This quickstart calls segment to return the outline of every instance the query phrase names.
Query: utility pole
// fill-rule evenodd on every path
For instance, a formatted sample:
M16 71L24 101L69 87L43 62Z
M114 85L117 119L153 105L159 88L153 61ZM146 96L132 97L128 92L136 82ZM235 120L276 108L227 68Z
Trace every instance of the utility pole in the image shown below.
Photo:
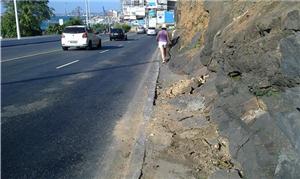
M90 1L88 0L88 15L89 19L91 19L91 15L90 12L91 14L90 5Z
M85 4L86 14L86 25L89 26L88 19L88 4L87 0L85 0Z
M14 0L14 4L15 14L16 26L17 34L17 38L20 39L21 38L20 34L19 23L17 9L17 5L16 0Z

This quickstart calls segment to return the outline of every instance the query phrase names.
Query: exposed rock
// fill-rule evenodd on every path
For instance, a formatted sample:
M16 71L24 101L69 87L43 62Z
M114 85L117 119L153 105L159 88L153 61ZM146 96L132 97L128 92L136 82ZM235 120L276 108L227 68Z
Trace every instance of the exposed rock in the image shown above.
M184 94L192 94L194 89L198 88L202 83L203 82L195 78L193 78L189 80L182 80L172 85L167 91L167 96L172 97Z
M210 176L209 177L208 179L226 179L224 178L229 179L239 179L241 178L238 173L238 171L234 170L230 171L226 170L220 170L216 172Z
M171 145L172 141L172 133L162 132L158 133L152 133L152 136L151 134L149 139L150 139L154 144L164 146L162 147L167 147Z
M209 123L206 119L207 118L201 117L190 117L192 118L188 118L184 120L181 121L183 122L181 122L184 128L199 128L204 127L210 124Z
M293 10L289 12L288 12L286 16L286 17L283 18L282 22L282 26L283 30L289 30L300 31L300 23L299 18L300 20L299 10Z
M290 36L286 38L283 38L280 42L280 49L282 56L282 69L283 75L285 75L292 79L298 78L298 82L299 84L300 72L300 32L298 33ZM300 18L298 18L298 23L300 23Z
M300 36L299 32L300 26L300 3L296 1L207 1L196 4L202 7L192 7L194 1L185 3L184 9L189 7L191 12L197 9L200 14L188 13L187 17L194 15L200 17L205 14L205 21L198 22L202 29L195 32L194 28L181 45L188 46L185 41L197 37L196 33L201 34L201 43L196 54L193 49L176 52L180 53L169 66L173 71L195 76L206 74L204 66L212 72L208 73L213 80L207 80L201 87L194 89L193 93L204 97L204 109L208 112L207 116L213 121L218 123L219 130L222 135L229 139L230 152L234 159L240 163L243 170L244 178L300 178L300 167L298 161L300 153L300 114L299 110L300 98ZM172 98L171 103L181 109L186 109L191 98L186 97L182 98ZM187 139L194 138L200 134L186 131L185 133L181 133L181 137ZM181 24L180 29L184 32L192 27L186 23ZM179 89L177 95L188 94L190 89L186 88L184 94Z
M190 112L195 111L200 111L204 109L205 105L205 100L203 96L199 95L183 95L178 97L177 97L170 100L170 103L177 107L177 108L181 110Z
M231 169L236 166L232 161L229 152L229 146L228 141L224 138L219 136L217 125L208 120L209 110L205 107L206 101L201 93L208 94L207 99L212 100L216 91L210 78L215 75L207 75L201 76L196 80L202 82L206 91L201 91L191 94L181 94L168 98L164 92L168 87L170 83L174 83L173 78L178 76L168 72L166 68L161 68L162 72L160 74L157 91L157 102L154 108L153 118L149 122L146 129L147 136L146 153L145 162L143 168L143 174L141 178L205 178L214 171L218 169ZM176 80L176 84L181 83Z
M252 122L253 122L254 119L258 118L262 115L266 113L266 106L262 100L258 99L255 97L253 97L253 98L247 101L243 104L243 109L241 119L244 122L248 124Z
M299 170L295 170L296 166L298 169L300 166L300 155L288 149L286 149L282 151L278 158L278 164L276 167L275 173L275 177L276 179L285 178L295 178L300 175L300 171Z
M181 164L177 164L173 162L164 160L158 160L156 166L155 164L156 172L154 173L147 173L144 177L144 178L171 179L180 179L185 178L196 179L192 174L192 169L191 169L186 166ZM158 166L160 167L157 167Z

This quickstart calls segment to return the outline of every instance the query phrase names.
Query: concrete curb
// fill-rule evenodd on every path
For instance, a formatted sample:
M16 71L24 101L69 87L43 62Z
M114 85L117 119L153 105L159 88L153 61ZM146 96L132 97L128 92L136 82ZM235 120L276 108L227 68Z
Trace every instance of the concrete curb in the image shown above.
M159 73L159 63L157 60L159 56L158 50L156 50L154 55L151 61L155 63L154 64L149 71L148 76L146 79L146 84L150 84L147 87L147 99L143 112L144 121L142 122L138 137L139 137L134 145L134 147L132 151L132 156L131 158L129 171L126 177L126 178L131 179L139 179L142 175L142 170L145 157L146 141L145 127L149 120L152 114L154 98L155 98L156 84L158 79Z

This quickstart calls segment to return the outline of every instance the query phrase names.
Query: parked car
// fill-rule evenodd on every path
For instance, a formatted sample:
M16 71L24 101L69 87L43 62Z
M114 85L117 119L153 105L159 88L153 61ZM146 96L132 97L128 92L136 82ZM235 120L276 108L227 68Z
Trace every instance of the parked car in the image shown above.
M82 26L67 26L64 30L61 36L61 45L63 50L68 50L68 48L73 47L84 48L88 49L92 49L93 47L100 48L101 48L102 44L101 43L101 38L94 33L93 33L91 29L81 25Z
M123 29L115 28L116 29L111 29L110 36L110 41L115 40L127 40L127 35Z
M140 26L138 27L137 28L137 34L142 34L146 33L146 31L144 27Z
M153 27L149 27L147 30L147 35L156 35L157 33L155 28Z

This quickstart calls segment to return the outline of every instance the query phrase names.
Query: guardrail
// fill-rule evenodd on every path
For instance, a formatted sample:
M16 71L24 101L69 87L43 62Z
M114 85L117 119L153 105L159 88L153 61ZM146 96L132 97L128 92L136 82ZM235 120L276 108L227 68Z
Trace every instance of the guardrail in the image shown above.
M38 36L28 37L24 37L20 39L15 38L9 39L1 39L1 47L6 47L17 46L31 44L35 44L51 42L60 41L61 37L60 35L48 35L46 36ZM103 34L99 35L101 38L105 38L105 39L109 37L109 35L107 34ZM129 36L133 36L132 35L136 33L134 33L128 32Z
M26 37L19 39L13 38L15 39L1 39L1 47L5 47L16 46L30 44L35 44L51 42L59 41L60 39L60 35L50 35L46 36L42 36Z

